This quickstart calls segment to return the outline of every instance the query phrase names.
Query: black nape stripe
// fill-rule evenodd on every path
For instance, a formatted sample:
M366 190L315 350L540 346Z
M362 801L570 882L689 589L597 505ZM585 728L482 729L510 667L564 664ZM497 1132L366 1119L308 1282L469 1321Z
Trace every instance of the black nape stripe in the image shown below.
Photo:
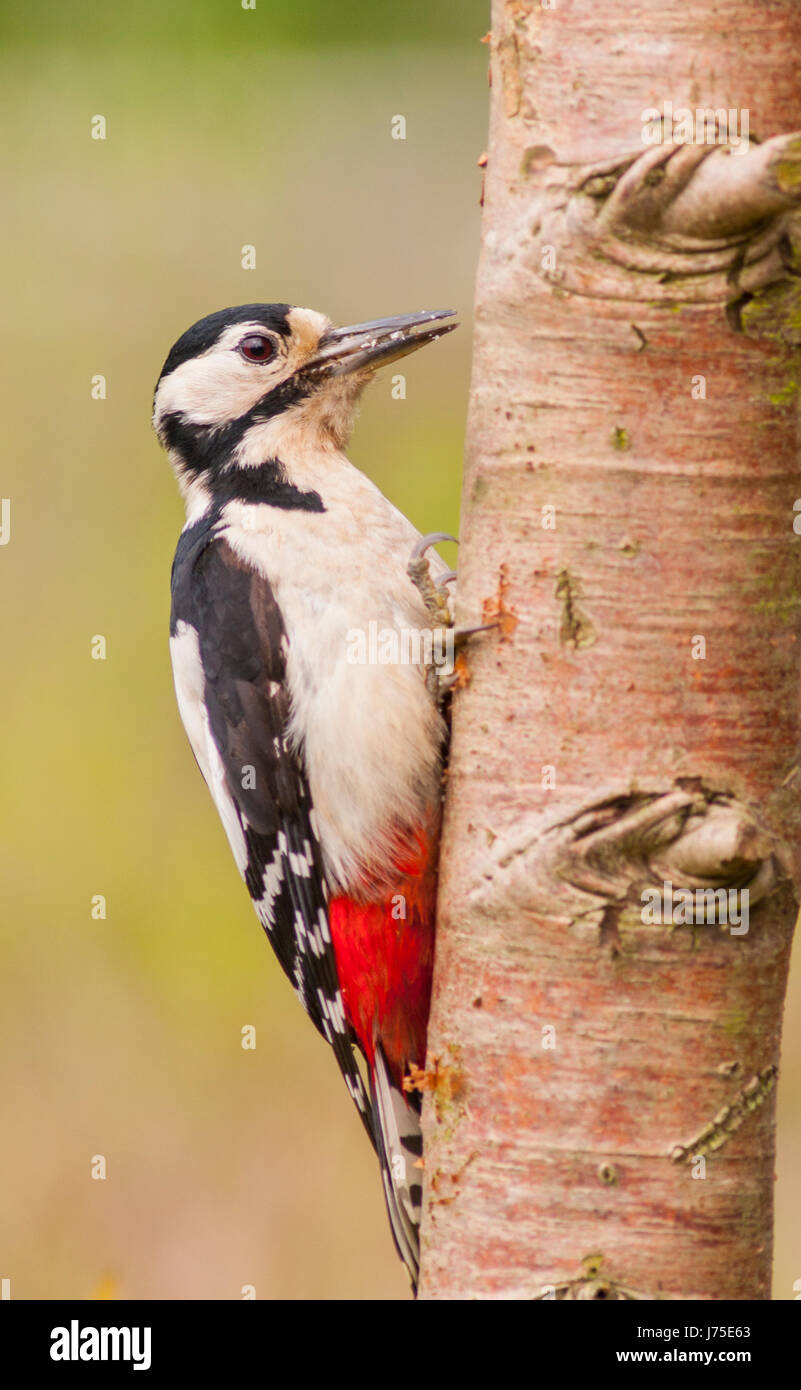
M164 416L159 426L159 432L168 447L178 452L187 471L194 474L211 473L221 471L250 428L254 425L273 418L309 397L314 388L310 381L294 376L276 386L240 417L220 426L190 423L181 412L171 412Z
M273 459L251 467L230 467L212 479L211 489L215 504L219 508L229 501L237 501L266 504L285 509L322 513L326 510L318 491L304 491L288 481L283 466L279 460Z

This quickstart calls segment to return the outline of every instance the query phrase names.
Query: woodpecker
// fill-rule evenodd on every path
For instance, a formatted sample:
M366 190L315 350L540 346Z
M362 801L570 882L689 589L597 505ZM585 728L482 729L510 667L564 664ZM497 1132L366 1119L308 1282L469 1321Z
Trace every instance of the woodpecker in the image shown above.
M214 312L189 328L170 350L155 388L153 422L182 492L187 516L172 566L171 654L178 707L191 747L223 823L234 857L274 952L316 1028L329 1043L379 1159L393 1237L416 1291L422 1155L418 1096L402 1086L411 1063L423 1067L432 977L437 860L446 726L429 660L354 661L355 633L431 633L442 610L435 597L451 574L431 546L444 536L424 537L344 454L359 396L377 369L450 332L453 311L424 311L337 328L320 312L283 303L246 305Z

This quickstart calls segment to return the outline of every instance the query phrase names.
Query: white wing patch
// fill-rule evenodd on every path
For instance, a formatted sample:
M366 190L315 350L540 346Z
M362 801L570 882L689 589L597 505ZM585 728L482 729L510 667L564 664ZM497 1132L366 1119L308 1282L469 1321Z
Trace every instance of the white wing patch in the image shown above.
M175 634L170 638L170 650L178 708L191 746L201 771L214 800L240 873L244 875L248 862L248 851L238 811L227 789L223 763L211 732L204 696L204 675L199 650L198 632L186 622L178 621Z

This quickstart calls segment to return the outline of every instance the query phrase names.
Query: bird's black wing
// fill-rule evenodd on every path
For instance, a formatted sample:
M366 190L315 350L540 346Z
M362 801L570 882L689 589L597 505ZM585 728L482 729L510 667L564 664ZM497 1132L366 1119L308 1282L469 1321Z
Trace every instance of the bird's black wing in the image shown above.
M206 520L184 531L173 565L171 643L179 707L196 757L213 796L258 915L277 956L312 1021L331 1046L372 1141L375 1145L373 1114L354 1053L355 1037L346 1019L329 927L322 854L312 824L310 791L301 758L288 744L289 696L286 680L287 634L268 579L239 557Z

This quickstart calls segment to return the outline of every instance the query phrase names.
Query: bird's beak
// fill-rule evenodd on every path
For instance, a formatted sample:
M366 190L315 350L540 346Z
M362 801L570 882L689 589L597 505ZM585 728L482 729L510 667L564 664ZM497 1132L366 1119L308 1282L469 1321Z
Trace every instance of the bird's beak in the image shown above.
M425 311L370 321L355 325L327 330L320 341L318 351L306 367L328 376L343 375L363 370L371 371L398 359L453 330L458 324L437 322L451 317L455 311ZM421 325L433 323L437 325L416 331Z

